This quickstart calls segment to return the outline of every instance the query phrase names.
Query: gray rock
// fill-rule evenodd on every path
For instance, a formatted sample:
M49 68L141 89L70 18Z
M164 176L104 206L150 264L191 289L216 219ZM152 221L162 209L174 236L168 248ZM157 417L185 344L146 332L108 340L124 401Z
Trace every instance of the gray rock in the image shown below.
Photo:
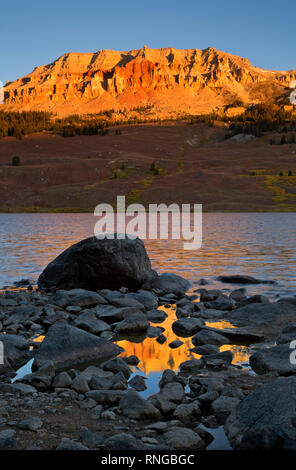
M102 362L122 352L123 349L114 344L80 329L69 325L64 321L60 321L50 327L44 340L38 348L33 365L33 368L39 367L43 363L48 360L52 360L57 371L63 370L92 361Z
M67 292L71 299L71 304L82 308L87 308L94 307L99 304L106 304L107 302L102 296L95 292L86 290L84 289L74 289Z
M245 450L264 450L287 449L295 449L296 435L295 419L296 407L296 378L292 377L286 378L282 377L271 383L261 386L241 401L228 418L225 425L225 431L231 444L234 449Z
M55 288L66 289L81 288L95 291L106 288L113 289L118 289L123 285L128 288L135 289L139 289L143 283L155 275L151 268L151 264L142 241L139 238L132 240L128 238L118 239L116 233L114 239L104 239L100 240L95 237L91 237L73 245L62 253L45 268L38 280L38 285L40 289L46 289Z
M130 418L138 420L159 420L161 417L159 410L155 408L152 404L139 395L136 391L132 390L128 390L125 394L120 401L119 405L124 415Z
M127 379L129 378L131 374L131 370L130 369L126 363L122 358L113 358L101 364L102 369L106 371L110 371L114 373L122 372Z
M196 433L190 429L182 427L177 427L168 431L164 434L164 438L167 445L171 448L178 450L199 450L204 448L204 443L200 436Z
M163 334L160 335L160 336L156 338L156 340L159 344L163 344L165 343L167 339L165 335Z
M286 375L296 374L296 364L292 364L290 359L293 349L291 349L289 344L283 344L270 348L266 348L259 350L253 354L250 358L250 364L252 368L256 373L263 374L273 371L277 372L279 375L288 376Z
M229 320L237 326L247 326L249 329L254 328L255 333L264 334L266 336L277 333L281 329L288 324L295 321L296 311L296 306L284 301L269 303L254 303L234 310L230 313Z
M279 336L276 341L278 343L276 344L281 344L290 343L296 339L296 323L293 323L288 325L284 328Z
M242 301L239 302L239 306L243 306L248 305L254 303L268 303L270 302L268 297L263 295L257 294L242 300Z
M175 409L174 414L174 418L178 419L179 420L184 424L189 426L193 426L194 422L199 421L199 420L201 416L201 412L198 399L196 400L191 403L185 404L181 404Z
M188 360L181 363L179 366L181 372L194 372L202 368L203 366L203 364L201 360L193 358L193 359Z
M173 370L167 369L163 371L163 373L161 378L159 382L159 385L160 389L164 387L166 384L177 381L177 377L175 372Z
M225 283L246 284L273 284L276 282L272 280L263 280L257 279L251 276L245 275L222 275L224 276L219 276L217 279L221 282Z
M168 344L168 346L172 349L176 349L183 345L184 343L183 341L179 340L175 340Z
M239 398L224 396L222 396L213 401L211 406L212 406L213 413L217 420L217 421L220 425L225 423L226 420L231 413L240 402Z
M227 351L220 352L215 354L207 355L202 358L202 362L205 366L206 367L219 367L228 365L232 363L233 357L233 353L229 350L225 350Z
M160 336L164 330L164 328L159 327L155 327L150 325L147 330L146 333L147 337L152 338L156 338Z
M184 387L180 384L182 383L174 382L169 382L162 386L160 393L163 399L174 402L175 403L181 403L185 397Z
M173 332L178 336L185 337L189 337L201 330L204 325L204 324L200 319L194 318L183 318L174 322L172 325Z
M37 416L32 416L27 418L26 418L19 423L18 426L20 428L25 430L36 431L41 428L43 424L41 419Z
M149 320L147 318L144 314L139 312L140 313L134 313L132 314L116 325L115 332L122 335L131 335L136 334L140 332L145 332L148 328L150 324Z
M117 307L134 307L140 310L145 310L145 309L144 305L134 298L126 295L119 298L116 298L110 301L111 304Z
M80 438L82 442L83 445L90 449L95 449L103 445L104 444L104 440L102 436L98 433L92 432L85 427L82 427L80 433Z
M156 309L158 305L158 299L156 295L146 290L140 290L134 294L127 294L130 296L132 295L136 300L143 304L146 310L149 310Z
M20 450L21 448L21 444L18 438L15 437L16 433L13 429L7 429L0 431L0 450Z
M158 295L162 296L170 293L174 294L179 297L184 296L186 292L190 287L190 283L185 279L175 274L169 273L165 273L150 279L144 283L143 288L147 290L151 290Z
M66 388L71 386L72 384L72 379L68 373L66 372L61 372L54 378L53 385L54 388Z
M246 299L246 288L240 288L231 292L230 296L228 297L236 302L240 302Z
M168 315L162 310L155 310L157 309L148 311L146 315L148 320L153 323L162 323L166 319Z
M22 383L15 383L11 384L7 383L4 383L0 384L0 392L15 394L19 394L23 395L37 393L37 389L34 387L30 385Z
M108 450L119 450L123 451L130 450L143 450L144 446L141 440L137 439L133 436L129 434L125 433L119 433L106 440L105 445L105 449Z
M94 400L97 404L102 405L112 406L113 405L117 405L118 403L124 395L125 391L124 393L122 390L92 390L88 392L86 392L85 396Z
M146 390L147 388L144 376L136 375L128 382L129 386L133 388L139 392Z
M90 390L86 378L81 374L74 378L74 379L72 383L71 388L80 394L84 394Z
M229 342L228 338L214 331L211 331L204 329L195 334L192 338L192 343L196 346L212 344L217 346L221 346L225 344L228 344Z
M202 345L195 347L193 351L197 354L202 355L208 355L215 354L219 352L219 350L218 346L210 344L204 344L206 345Z
M224 311L231 310L235 307L235 301L232 299L223 294L220 294L214 301L208 302L206 303L206 307L212 309Z
M68 438L62 438L60 443L56 449L57 450L69 450L73 451L78 450L76 451L86 450L90 450L86 446L82 444Z
M136 313L142 313L138 308L134 307L120 307L120 308L110 305L100 305L96 307L96 313L99 319L104 321L108 323L112 323L117 322L123 320L131 315L131 314Z
M137 366L139 364L140 360L137 356L133 355L127 357L123 357L123 360L129 365Z
M83 329L93 334L99 334L105 331L106 331L110 330L110 326L105 322L97 318L96 314L92 311L86 311L82 313L81 313L73 322L76 327Z

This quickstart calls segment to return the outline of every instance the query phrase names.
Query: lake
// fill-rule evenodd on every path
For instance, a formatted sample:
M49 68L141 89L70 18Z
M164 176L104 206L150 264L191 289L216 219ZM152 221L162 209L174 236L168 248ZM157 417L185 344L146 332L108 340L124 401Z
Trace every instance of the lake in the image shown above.
M224 274L242 273L260 278L278 280L276 285L258 285L248 288L249 293L263 293L270 296L296 294L295 268L296 254L296 213L205 213L203 217L203 236L202 249L195 251L184 251L182 240L146 240L145 244L153 266L159 272L175 272L195 283L202 277L211 281L211 287L233 288L216 281L217 276ZM30 278L35 281L45 266L64 249L76 242L93 234L94 226L97 220L92 214L0 214L0 285L8 285L22 278Z

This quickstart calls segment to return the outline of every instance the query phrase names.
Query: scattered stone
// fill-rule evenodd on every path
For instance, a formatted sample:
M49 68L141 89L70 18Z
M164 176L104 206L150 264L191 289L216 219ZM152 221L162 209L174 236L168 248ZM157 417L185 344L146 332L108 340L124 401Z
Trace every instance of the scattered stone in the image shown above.
M86 450L90 450L86 446L82 444L68 438L62 438L60 443L56 449L57 450L69 450L73 451L78 450L76 451Z
M147 388L144 377L139 375L136 375L128 382L129 386L133 388L139 392L143 391Z
M43 423L41 419L37 416L33 416L26 418L19 423L18 426L20 428L26 430L32 431L36 431L42 427Z
M147 318L145 314L138 312L140 313L134 313L116 325L115 332L119 334L125 334L129 335L136 334L140 332L145 332L149 326L150 324L149 320Z
M212 406L213 413L217 420L217 421L220 425L225 423L226 420L231 413L240 402L239 398L224 396L222 396L213 401Z
M172 325L173 332L178 336L185 337L189 337L201 330L204 325L204 324L200 319L194 318L183 318L174 322Z
M130 390L121 398L119 405L124 415L130 418L138 420L160 420L161 416L160 412L149 402L142 397L134 390Z
M212 344L217 346L221 346L225 344L228 344L229 342L228 338L220 334L210 330L204 329L195 334L192 338L192 343L196 346Z
M179 340L175 340L168 344L168 346L172 349L176 349L183 345L184 343L183 341Z
M148 311L146 315L148 320L153 323L160 323L164 322L168 315L162 310L155 309L153 310Z
M263 280L257 279L251 276L245 275L231 275L227 276L225 275L223 276L219 276L217 279L221 282L225 283L246 284L273 284L276 282L273 280Z
M125 433L119 433L106 440L105 445L105 449L108 450L119 450L123 451L132 450L143 450L144 446L141 440L137 439L133 436L129 434Z
M199 435L190 429L182 427L176 427L176 428L168 431L164 434L164 438L167 445L171 448L178 450L199 450L204 448L204 442Z

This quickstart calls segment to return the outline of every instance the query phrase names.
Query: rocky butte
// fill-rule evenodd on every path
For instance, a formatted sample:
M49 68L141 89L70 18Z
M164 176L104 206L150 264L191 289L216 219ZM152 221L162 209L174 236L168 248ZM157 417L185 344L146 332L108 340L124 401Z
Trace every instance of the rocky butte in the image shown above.
M208 112L241 101L248 104L287 94L287 88L292 80L296 80L296 70L286 72L270 71L254 67L247 59L219 51L211 47L203 50L195 49L180 50L171 48L151 49L145 46L141 49L122 52L104 49L94 53L67 53L48 65L36 67L33 72L24 77L6 84L4 88L4 104L0 106L3 110L41 110L54 112L61 116L77 113L81 114L92 113L113 109L117 111L124 110L128 114L130 110L143 105L151 110L150 114L160 117L175 117L185 112L195 114Z

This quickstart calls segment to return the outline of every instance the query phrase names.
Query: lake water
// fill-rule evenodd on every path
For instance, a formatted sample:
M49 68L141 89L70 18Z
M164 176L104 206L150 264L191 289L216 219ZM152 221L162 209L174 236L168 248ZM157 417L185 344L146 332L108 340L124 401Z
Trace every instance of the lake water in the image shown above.
M181 275L194 282L203 277L211 281L211 287L232 288L216 281L216 277L222 274L242 273L265 279L277 279L277 285L257 285L249 288L250 293L264 293L270 296L296 294L295 264L296 258L296 213L242 213L210 214L203 214L203 238L202 249L195 251L184 251L182 240L164 240L146 241L145 245L153 266L159 272L173 272ZM7 285L23 278L30 278L36 281L41 271L53 258L70 245L93 234L94 226L97 220L92 214L0 214L0 285Z
M159 272L173 272L185 277L192 282L192 290L197 288L196 282L201 278L206 278L210 283L209 288L223 288L227 293L238 286L222 284L216 280L217 276L224 274L245 274L268 280L277 280L276 284L247 286L248 294L263 293L272 298L296 294L295 266L296 262L296 213L237 213L235 214L203 214L203 239L202 248L197 251L183 251L183 240L166 240L146 241L145 245L153 266ZM40 273L47 264L62 251L77 241L92 235L96 219L92 214L0 214L0 285L11 285L15 281L26 278L36 281ZM147 390L142 394L146 397L158 391L158 382L164 369L178 370L180 363L192 357L200 357L189 352L193 345L190 338L179 338L185 343L174 351L166 345L177 338L171 327L172 322L176 320L174 305L169 308L161 307L167 311L168 318L161 326L165 328L167 342L161 345L153 339L147 338L141 342L122 341L118 343L125 349L124 355L137 355L141 362L132 375L138 374L147 377ZM220 350L231 349L234 355L233 363L249 367L248 363L250 348L242 345L224 345ZM228 449L229 445L222 427L210 431L216 438L208 449ZM31 361L18 372L17 379L30 372ZM222 328L228 326L218 322L215 326Z

